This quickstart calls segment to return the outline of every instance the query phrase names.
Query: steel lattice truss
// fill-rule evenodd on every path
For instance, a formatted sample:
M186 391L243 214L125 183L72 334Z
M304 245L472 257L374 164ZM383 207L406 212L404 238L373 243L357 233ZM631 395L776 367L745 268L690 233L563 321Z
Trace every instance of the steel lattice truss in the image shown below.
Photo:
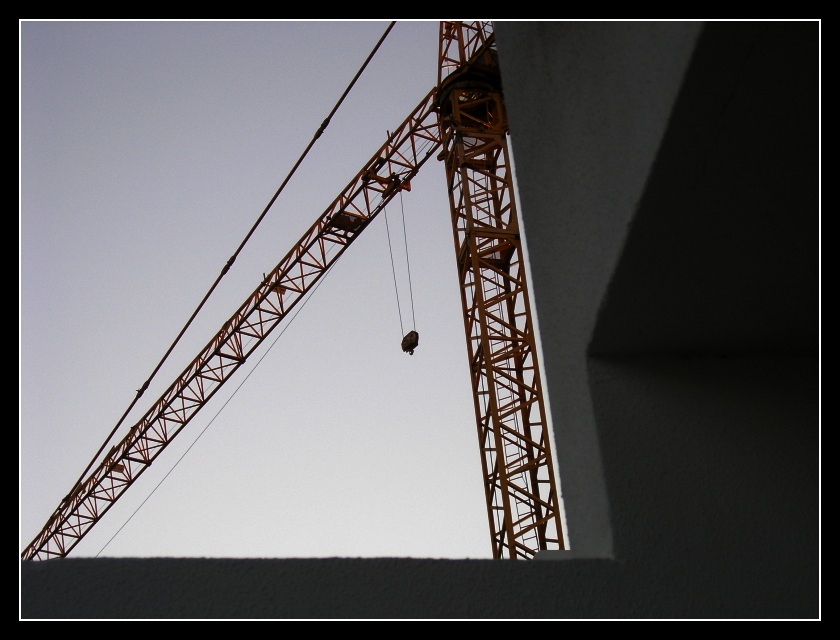
M440 102L443 145L474 398L486 498L495 558L531 558L540 550L564 548L550 444L551 437L542 394L506 134L507 124L492 36L484 26L442 24ZM456 54L472 61L469 65L458 64Z
M441 24L438 83L297 243L162 396L86 478L68 493L37 537L21 552L24 560L65 557L292 310L395 195L406 188L426 160L443 147L439 158L445 161L486 498L494 558L532 558L539 550L564 548L546 414L541 387L507 143L507 126L492 29L489 22Z
M95 470L66 496L40 533L22 553L22 559L46 559L66 556L89 530L177 435L336 261L353 241L401 189L410 189L410 182L422 165L440 148L439 127L433 88L293 248L271 272L164 394L118 444L113 447Z

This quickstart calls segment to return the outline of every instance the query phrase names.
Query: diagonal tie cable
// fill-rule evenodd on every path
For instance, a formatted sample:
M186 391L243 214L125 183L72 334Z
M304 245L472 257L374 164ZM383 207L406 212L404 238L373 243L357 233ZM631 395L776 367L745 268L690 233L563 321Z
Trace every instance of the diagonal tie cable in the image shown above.
M329 124L331 119L392 29L396 22L392 21L333 108L314 135L312 139L287 176L275 193L240 244L224 266L214 282L149 377L137 391L134 399L114 427L104 442L68 493L65 499L69 497L84 478L132 409L148 387L153 379L222 279L227 273L246 244L249 240L316 141L323 133Z

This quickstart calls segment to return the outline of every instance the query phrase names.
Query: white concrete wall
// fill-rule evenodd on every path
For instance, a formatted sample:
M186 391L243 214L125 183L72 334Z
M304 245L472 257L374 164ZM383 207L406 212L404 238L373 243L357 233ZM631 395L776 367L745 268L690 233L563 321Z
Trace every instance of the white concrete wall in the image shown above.
M549 392L571 551L574 557L613 557L610 512L587 373L587 353L603 297L617 264L662 139L701 25L689 23L679 25L603 23L499 24L498 39L520 195L520 212L526 237Z

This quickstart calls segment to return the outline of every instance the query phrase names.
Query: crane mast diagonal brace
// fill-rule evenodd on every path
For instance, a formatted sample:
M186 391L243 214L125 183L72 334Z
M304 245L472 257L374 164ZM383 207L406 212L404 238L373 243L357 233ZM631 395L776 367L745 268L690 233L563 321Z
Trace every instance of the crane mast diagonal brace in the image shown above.
M23 560L56 558L66 556L212 397L335 262L373 219L400 191L410 189L410 182L427 159L437 152L441 144L435 98L437 88L433 88L342 192L308 230L296 245L270 273L177 379L83 482L74 487L51 516L43 529L21 554Z
M551 449L551 438L541 384L507 138L508 127L494 38L490 23L445 22L441 24L438 99L444 159L450 205L484 483L494 558L531 559L538 551L565 548Z
M328 208L148 412L108 454L88 478L71 489L39 534L20 555L25 560L65 557L307 293L396 194L405 189L427 159L440 148L446 172L485 491L494 558L532 558L539 550L564 548L545 405L543 399L507 143L508 128L491 23L441 22L438 83Z

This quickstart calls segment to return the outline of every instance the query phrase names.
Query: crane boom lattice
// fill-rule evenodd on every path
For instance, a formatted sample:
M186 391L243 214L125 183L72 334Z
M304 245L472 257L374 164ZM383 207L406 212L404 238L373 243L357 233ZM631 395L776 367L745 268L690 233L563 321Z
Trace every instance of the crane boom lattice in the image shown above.
M563 537L550 443L551 437L543 398L507 138L508 127L493 34L488 24L442 23L438 94L445 166L481 456L494 558L531 558L540 550L563 548Z
M395 195L410 188L410 182L432 154L444 161L489 524L494 558L529 559L542 550L564 548L546 408L543 398L507 138L508 126L491 23L442 22L440 32L438 82L340 194L156 402L86 478L70 490L41 531L20 555L24 561L62 558L70 552L295 307Z
M342 192L307 231L297 244L267 276L194 360L121 441L111 449L97 468L65 497L40 533L21 554L23 559L46 559L66 556L212 397L336 261L373 219L403 189L407 189L419 169L441 146L433 88Z

